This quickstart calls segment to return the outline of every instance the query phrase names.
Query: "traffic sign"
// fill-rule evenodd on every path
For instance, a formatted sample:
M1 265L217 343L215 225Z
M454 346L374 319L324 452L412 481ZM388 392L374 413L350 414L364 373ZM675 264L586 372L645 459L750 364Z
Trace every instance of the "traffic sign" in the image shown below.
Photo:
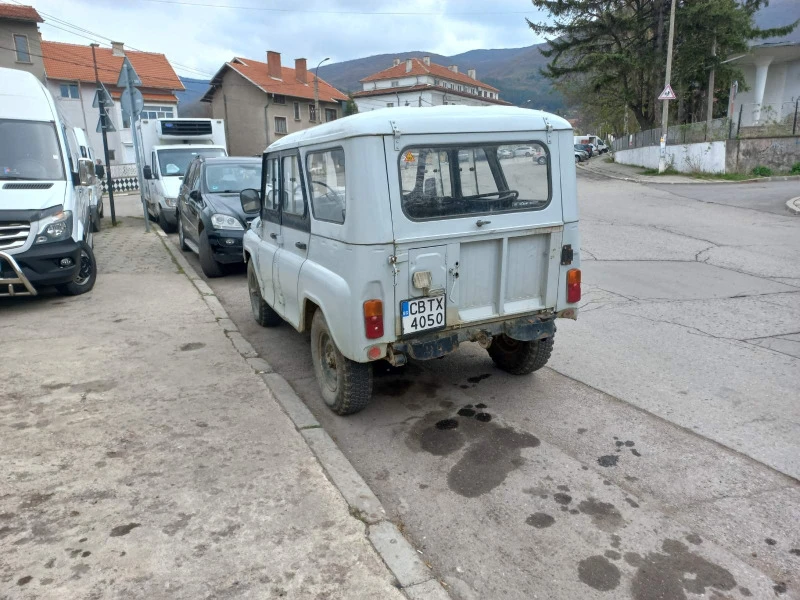
M660 100L675 100L676 96L670 84L668 83L658 98Z
M96 128L96 132L99 133L104 130L103 123L105 120L105 132L113 132L117 131L108 113L104 111L101 115L98 121Z
M110 94L103 84L101 82L100 88L96 90L92 105L93 108L98 108L101 104L104 106L110 106L113 104L113 100Z
M123 59L123 63L117 83L117 87L125 88L130 85L135 86L141 86L142 83L138 75L129 60L127 56Z
M144 102L141 92L135 88L128 88L123 91L121 98L121 104L123 115L129 119L134 116L138 117L142 110Z

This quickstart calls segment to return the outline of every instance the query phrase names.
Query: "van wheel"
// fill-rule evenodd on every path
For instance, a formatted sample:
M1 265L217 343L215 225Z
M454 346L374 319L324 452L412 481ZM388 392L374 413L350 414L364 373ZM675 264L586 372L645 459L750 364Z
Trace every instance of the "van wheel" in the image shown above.
M529 374L543 367L549 361L554 343L554 337L533 341L521 341L512 339L505 335L493 337L492 343L487 350L494 363L501 369L515 375L522 375Z
M335 344L322 311L318 309L314 315L311 327L311 353L315 373L324 401L332 411L342 416L355 413L365 408L371 399L373 376L371 363L358 363L343 356Z
M167 221L165 217L163 212L159 206L158 209L158 215L157 219L158 223L162 230L166 233L175 233L175 227Z
M91 290L95 284L97 273L96 261L92 250L88 243L80 241L80 265L79 270L72 282L55 286L61 295L72 296L80 295Z
M256 273L251 259L247 266L248 288L253 316L256 322L263 327L272 327L282 324L282 319L264 300L261 293Z
M199 246L199 259L203 273L210 278L214 278L222 276L224 273L221 265L213 258L213 254L210 247L206 230L203 230L200 235Z

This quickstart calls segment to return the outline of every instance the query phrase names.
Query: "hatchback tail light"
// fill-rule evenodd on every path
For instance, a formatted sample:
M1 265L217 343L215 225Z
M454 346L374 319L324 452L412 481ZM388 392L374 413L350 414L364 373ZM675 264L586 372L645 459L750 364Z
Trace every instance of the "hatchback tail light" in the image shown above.
M368 339L375 339L384 336L383 313L382 301L377 299L372 299L364 302L363 309L365 328L365 334Z
M576 303L580 301L581 297L581 273L580 269L570 269L567 273L567 303Z

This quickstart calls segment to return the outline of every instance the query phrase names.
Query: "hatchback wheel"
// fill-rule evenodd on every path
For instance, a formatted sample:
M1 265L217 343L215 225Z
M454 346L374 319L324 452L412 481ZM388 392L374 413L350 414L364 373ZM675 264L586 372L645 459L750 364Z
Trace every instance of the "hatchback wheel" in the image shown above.
M166 233L174 233L175 227L167 221L162 210L160 206L157 208L158 212L157 221L162 230Z
M358 363L343 356L334 342L322 311L318 309L314 315L311 328L311 352L315 374L324 400L331 410L340 415L347 415L355 413L366 407L371 398L372 392L373 376L371 363Z

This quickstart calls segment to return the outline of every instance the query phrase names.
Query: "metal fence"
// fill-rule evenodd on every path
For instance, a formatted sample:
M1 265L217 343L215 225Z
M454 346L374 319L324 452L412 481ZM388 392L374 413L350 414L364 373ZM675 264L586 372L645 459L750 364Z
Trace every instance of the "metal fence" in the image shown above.
M122 192L135 191L139 189L137 173L137 165L134 163L130 164L123 164L111 165L110 169L111 173L112 183L115 192ZM102 178L102 188L104 193L108 191L106 178Z
M729 139L744 138L779 137L800 135L800 100L772 105L761 105L750 103L741 104L733 118L724 118L714 119L709 126L705 121L668 127L666 144L672 145L718 141ZM657 128L638 132L618 138L612 144L612 149L616 151L647 146L659 146L662 132L661 128Z

